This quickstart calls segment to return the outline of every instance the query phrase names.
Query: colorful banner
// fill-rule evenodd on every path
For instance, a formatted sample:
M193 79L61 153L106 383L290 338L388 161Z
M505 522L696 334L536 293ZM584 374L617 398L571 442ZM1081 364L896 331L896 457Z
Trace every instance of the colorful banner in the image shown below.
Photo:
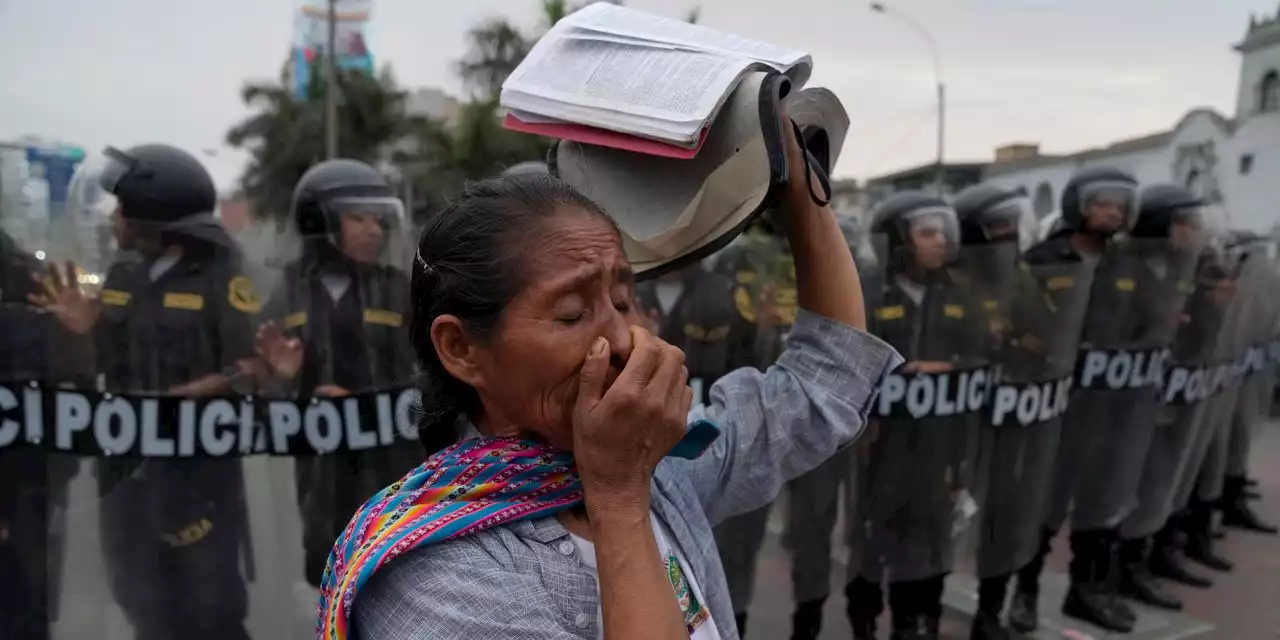
M329 12L328 4L322 0L306 0L305 4L300 8L295 19L294 40L292 50L292 72L295 95L301 98L305 96L314 64L318 56L323 55L328 47ZM337 50L336 63L339 68L373 73L373 60L366 41L366 27L371 16L372 0L335 0L335 46Z

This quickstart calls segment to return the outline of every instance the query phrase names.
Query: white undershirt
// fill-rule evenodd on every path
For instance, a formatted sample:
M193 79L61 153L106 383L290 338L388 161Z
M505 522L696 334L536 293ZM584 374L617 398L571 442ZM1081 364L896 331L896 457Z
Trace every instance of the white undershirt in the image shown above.
M350 287L351 279L348 275L344 275L325 273L320 276L321 282L329 294L334 304L340 301Z
M681 608L685 615L686 624L692 624L694 628L690 635L690 640L720 640L720 636L695 577L685 569L687 562L679 550L670 543L659 522L657 515L651 512L651 521L659 552L667 564L667 576L673 583L673 589L685 593L681 598ZM594 544L576 535L569 533L576 547L583 563L595 573L598 569ZM597 615L599 632L598 637L603 638L603 620L599 609ZM683 581L672 578L673 573L683 577ZM599 584L597 575L597 590ZM676 586L676 581L682 584Z
M913 302L917 307L922 304L925 293L925 287L904 275L900 275L896 276L896 281L899 286L904 292Z
M671 310L679 299L684 289L684 283L680 281L668 282L659 281L655 287L655 292L658 299L661 310L664 315L670 314Z
M181 253L168 253L156 259L150 266L148 275L152 283L156 281L178 263L181 257Z

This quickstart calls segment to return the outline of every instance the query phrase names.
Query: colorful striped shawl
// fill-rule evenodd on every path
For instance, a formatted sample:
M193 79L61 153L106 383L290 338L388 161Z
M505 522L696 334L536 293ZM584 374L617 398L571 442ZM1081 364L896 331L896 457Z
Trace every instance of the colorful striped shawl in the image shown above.
M545 517L580 503L583 495L571 454L534 442L513 438L479 438L468 439L433 455L394 484L379 492L359 509L334 546L323 577L316 640L348 640L351 607L359 590L384 564L409 551L515 521Z

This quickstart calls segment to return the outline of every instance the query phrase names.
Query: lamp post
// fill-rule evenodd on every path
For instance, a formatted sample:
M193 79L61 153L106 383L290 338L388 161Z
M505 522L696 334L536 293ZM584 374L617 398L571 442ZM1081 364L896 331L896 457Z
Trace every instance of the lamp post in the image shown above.
M937 109L936 170L935 180L938 196L943 196L946 179L944 159L945 141L945 88L942 78L939 52L935 41L928 31L919 23L906 14L896 10L892 10L883 3L879 2L870 2L870 8L873 12L883 14L897 19L916 31L926 43L932 56L936 89Z
M328 16L327 25L327 43L326 54L324 58L326 87L325 100L325 127L326 159L335 159L338 154L337 92L336 32L337 28L337 0L328 0L327 9Z

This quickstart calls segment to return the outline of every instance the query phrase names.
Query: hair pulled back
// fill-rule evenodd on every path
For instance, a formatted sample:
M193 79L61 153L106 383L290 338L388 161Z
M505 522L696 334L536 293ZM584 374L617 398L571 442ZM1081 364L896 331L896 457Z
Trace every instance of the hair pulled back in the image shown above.
M562 207L574 207L614 224L600 207L565 182L545 174L528 173L501 176L467 184L459 197L428 219L420 238L412 270L410 335L420 368L419 383L423 413L418 423L418 434L428 456L458 441L457 423L460 416L473 415L480 408L476 390L451 375L442 364L431 338L431 328L435 318L448 314L459 318L473 339L487 340L499 326L505 308L525 284L521 271L529 254L537 249L541 224L553 218Z

